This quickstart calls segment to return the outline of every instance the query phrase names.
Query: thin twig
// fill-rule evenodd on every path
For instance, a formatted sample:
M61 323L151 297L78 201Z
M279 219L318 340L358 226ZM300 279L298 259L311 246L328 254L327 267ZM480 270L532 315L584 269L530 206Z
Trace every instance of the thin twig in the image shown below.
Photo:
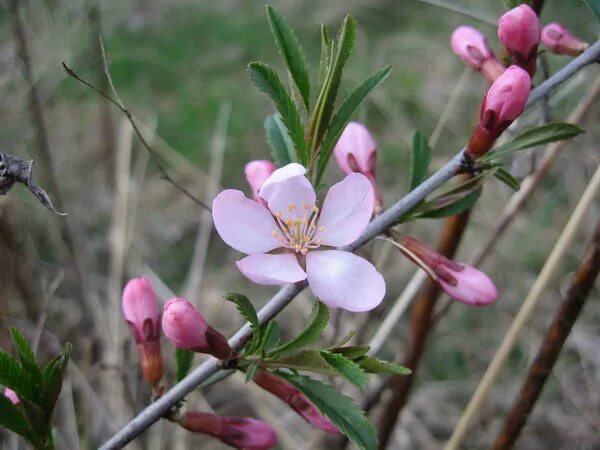
M565 342L586 301L600 270L600 220L592 237L586 248L582 261L572 278L563 301L557 310L541 344L535 359L529 370L520 392L506 418L503 428L493 446L493 450L507 450L512 448L536 402L557 360Z
M578 203L562 233L510 327L467 406L445 448L447 450L454 450L458 449L472 421L504 365L514 345L521 330L529 319L546 286L572 240L584 215L600 189L600 166L598 166L595 173Z
M100 449L104 450L120 448L135 438L147 428L166 414L173 406L206 379L220 369L221 363L212 357L196 368L182 380L168 391L159 399L139 413L136 417L104 444ZM393 205L373 220L358 239L343 250L353 251L386 230L401 218L408 211L460 171L463 163L464 147L447 163L423 183ZM582 69L587 64L593 62L600 54L600 40L568 64L560 71L531 93L528 104L531 104ZM258 312L260 324L270 320L289 304L306 286L305 281L297 284L284 286ZM247 323L229 339L230 346L238 349L251 334L251 326ZM586 64L580 62L587 60Z

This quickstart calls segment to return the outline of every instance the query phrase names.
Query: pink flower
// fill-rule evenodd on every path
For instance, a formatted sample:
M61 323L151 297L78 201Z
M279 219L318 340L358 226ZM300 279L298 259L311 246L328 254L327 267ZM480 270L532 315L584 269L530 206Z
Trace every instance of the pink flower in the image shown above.
M551 52L564 55L577 56L588 48L589 44L572 35L565 27L555 22L545 26L542 31L542 41L545 47L549 49Z
M163 375L163 360L160 345L160 318L157 297L149 279L142 277L130 279L125 288L122 297L122 308L124 317L127 322L136 342L144 379L154 386L160 381Z
M461 302L471 305L485 305L495 302L498 297L498 293L491 279L484 273L470 266L461 263L457 263L432 250L424 244L411 237L405 237L400 241L406 255L426 271L433 281L451 297Z
M540 40L541 26L538 17L531 7L525 4L521 5L507 12L499 18L498 36L513 58L515 63L527 70L530 76L534 74L536 69L537 49Z
M245 169L245 173L248 184L251 186L254 200L261 202L263 200L257 195L264 182L276 169L276 165L267 160L255 160L246 164Z
M189 431L203 433L212 436L233 447L241 449L252 450L266 450L275 447L277 440L275 432L271 426L259 420L246 417L226 417L203 412L187 412L178 421L181 425Z
M246 198L242 192L237 190L225 190L215 198L212 209L215 228L223 240L233 248L248 255L236 263L240 271L253 282L266 285L280 285L300 282L306 279L314 294L331 307L339 307L354 312L372 310L381 302L385 293L385 283L382 277L371 263L352 253L330 248L348 245L358 238L369 222L372 214L374 201L373 188L367 177L359 173L351 173L329 190L320 210L316 205L316 194L308 179L304 175L307 169L296 163L291 163L275 171L262 186L259 194L267 203L267 207Z
M4 391L4 396L10 400L14 405L16 405L20 403L20 400L17 395L13 390L9 388L5 388Z
M469 26L460 26L453 31L451 38L451 45L454 52L468 65L474 69L479 71L491 82L495 81L504 71L504 66L495 56L488 44L485 36L478 30Z
M344 173L348 174L356 172L361 173L367 177L372 184L376 198L374 208L376 213L380 212L382 205L382 195L376 180L376 161L377 157L376 148L376 144L368 130L365 126L357 122L349 122L342 133L334 148L334 152L339 166Z
M163 331L166 337L178 348L189 350L196 352L210 354L220 359L226 360L231 357L232 351L225 337L215 329L208 325L203 316L191 303L184 299L180 298L173 298L166 303L164 307L162 323Z
M510 66L490 87L482 103L479 122L472 134L467 150L472 157L479 157L489 150L500 135L522 112L525 108L531 87L531 80L527 72L517 66Z
M273 394L289 405L295 411L311 424L316 427L329 433L339 433L338 428L325 416L320 413L314 404L307 399L304 395L289 382L275 375L265 371L258 371L254 377L254 382L267 391Z

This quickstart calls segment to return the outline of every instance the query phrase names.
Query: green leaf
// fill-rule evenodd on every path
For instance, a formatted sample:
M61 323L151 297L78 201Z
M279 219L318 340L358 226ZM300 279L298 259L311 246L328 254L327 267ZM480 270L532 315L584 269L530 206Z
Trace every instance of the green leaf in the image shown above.
M488 162L505 157L517 151L548 143L572 138L584 132L584 130L573 124L561 122L556 122L544 125L525 131L510 142L493 149L482 157L480 161Z
M16 392L20 399L27 399L31 402L41 404L40 393L40 384L34 382L30 373L24 370L17 361L12 356L5 352L0 351L0 383Z
M176 382L181 381L188 373L192 366L193 361L194 357L194 352L186 350L179 348L175 348L176 372Z
M361 449L366 450L377 450L377 439L375 431L373 427L365 416L363 411L356 405L352 399L338 392L332 387L326 384L296 373L279 373L279 375L285 378L308 397L317 407L326 416L354 443Z
M600 21L600 0L584 0L585 2L592 11L598 21Z
M345 378L353 384L362 389L368 384L368 376L360 366L350 359L339 353L333 353L325 351L321 351L321 355L334 370L340 375Z
M328 350L333 353L338 353L351 360L355 360L365 355L369 350L369 346L357 346L339 347L335 347Z
M264 123L268 143L271 148L274 160L277 166L281 167L297 160L293 142L289 136L288 131L282 121L279 113L275 113L266 117Z
M320 349L305 349L296 353L275 359L267 359L261 361L261 366L271 368L287 368L300 371L307 371L330 375L336 375L337 373L323 357Z
M67 344L62 352L57 355L43 368L42 373L44 388L44 403L43 407L48 423L49 423L57 400L61 390L66 369L70 358L71 350L70 344Z
M428 172L430 161L431 150L429 146L427 138L423 133L416 131L413 137L413 143L411 155L410 172L410 178L409 191L411 191L423 182L428 176Z
M280 330L278 324L273 320L262 327L262 340L259 347L260 351L268 352L277 346L279 342L280 336Z
M443 218L456 215L472 207L478 199L481 193L481 188L477 188L469 192L465 192L438 199L434 202L427 202L422 205L419 210L411 214L412 217L425 218Z
M331 55L330 49L331 45L331 41L326 27L323 23L321 26L321 50L319 72L319 84L318 82L319 91L321 91L322 87L327 75L327 68L329 67Z
M353 114L357 108L371 91L385 80L389 75L392 69L391 66L386 66L370 76L361 83L342 103L333 118L324 140L321 146L318 169L318 173L322 175L333 151L334 147ZM321 180L319 175L318 180Z
M281 81L275 71L265 64L260 62L251 62L248 67L250 77L253 82L259 89L270 97L274 102L288 131L289 135L295 146L298 157L301 164L306 165L308 161L308 156L304 131L299 114L293 101L289 94L285 89Z
M248 382L252 381L258 368L259 368L258 364L254 363L250 363L246 369L246 372L245 381Z
M410 369L390 362L381 360L370 356L365 356L357 361L357 364L364 370L369 373L380 374L389 374L408 375L412 373Z
M37 368L38 373L40 369L35 356L29 344L22 334L15 328L10 328L10 332L14 347L17 352L20 361L23 366L30 366L33 368Z
M250 342L246 345L245 352L248 354L253 354L256 350L260 343L262 338L262 331L256 311L250 300L242 294L232 293L225 294L225 299L236 304L236 306L241 315L249 322L253 333Z
M508 171L501 167L498 167L494 172L494 176L512 189L516 191L520 190L520 182L508 172Z
M282 16L271 6L266 6L267 17L276 43L285 61L295 83L303 99L307 111L309 110L310 94L310 81L304 53L293 30Z
M289 353L295 351L312 343L319 339L327 325L329 320L329 311L327 307L324 303L318 301L314 304L310 315L308 324L302 332L293 339L279 346L273 350L273 354Z
M1 426L21 436L30 442L33 442L33 435L32 431L28 425L26 420L23 416L18 406L12 404L12 403L8 398L1 394L0 395L0 426Z

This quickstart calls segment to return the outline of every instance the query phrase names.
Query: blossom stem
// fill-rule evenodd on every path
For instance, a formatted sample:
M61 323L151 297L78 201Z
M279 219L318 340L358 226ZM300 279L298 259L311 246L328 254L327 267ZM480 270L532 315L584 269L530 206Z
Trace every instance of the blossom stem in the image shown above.
M99 450L119 449L135 438L155 422L168 413L172 406L181 400L201 383L219 370L221 366L218 360L211 358L199 366L156 401L143 410L102 446ZM402 216L432 192L459 172L464 161L464 147L447 163L423 183L374 219L356 241L342 250L354 250L376 237L402 218ZM595 62L600 56L600 40L539 86L530 94L527 105L532 105L587 65ZM264 323L274 317L294 299L306 286L306 282L283 286L265 305L258 313L260 322ZM250 324L245 324L228 340L233 349L238 349L251 334Z

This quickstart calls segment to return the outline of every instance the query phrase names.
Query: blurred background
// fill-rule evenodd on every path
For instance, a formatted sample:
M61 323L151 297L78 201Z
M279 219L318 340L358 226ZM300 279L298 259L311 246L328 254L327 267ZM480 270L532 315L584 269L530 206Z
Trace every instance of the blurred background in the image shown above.
M137 354L120 312L120 294L125 279L144 273L152 278L163 302L175 294L192 300L214 326L230 335L243 321L221 296L231 291L246 293L259 307L275 290L253 286L240 275L233 262L240 256L225 245L211 229L210 215L164 180L122 113L64 72L62 61L103 90L108 90L97 35L103 34L114 85L173 179L208 204L223 186L246 189L242 166L250 160L270 158L262 120L275 110L269 100L252 86L245 69L249 61L260 60L276 67L284 79L282 62L269 30L262 1L124 0L0 0L0 151L35 160L33 175L67 216L65 221L46 210L21 184L0 199L0 345L8 349L7 328L16 325L35 345L42 361L67 342L73 343L74 356L55 416L59 448L96 448L149 402L149 390L140 381ZM503 1L449 1L383 0L360 1L272 0L295 29L305 49L314 81L318 67L321 22L334 32L348 12L357 19L357 42L343 79L340 98L376 69L390 63L394 70L385 83L370 95L355 117L368 125L378 144L378 178L388 205L404 194L408 186L408 163L413 134L418 130L431 137L433 170L439 167L467 142L487 83L452 54L448 39L454 27L470 23L486 33L493 48L500 53L494 22L503 12ZM500 302L481 309L457 304L439 321L431 338L412 395L397 424L391 449L438 449L445 442L599 161L600 109L596 104L583 125L587 133L569 143L539 188L483 266L501 291ZM597 284L516 447L522 449L600 449L600 309ZM596 199L544 296L465 443L465 448L487 449L503 421L552 314L582 254L600 210ZM328 448L319 435L286 407L236 376L190 397L187 406L227 414L251 414L275 425L282 449ZM363 344L370 339L415 270L411 263L379 242L366 249L379 261L387 282L387 301L370 315L340 315L330 329L330 337L359 327ZM497 180L489 179L456 259L468 259L484 242L512 192ZM586 41L597 40L598 23L583 1L546 0L541 22L560 21ZM164 421L145 433L131 448L168 449L223 448L217 441L192 436ZM564 121L600 72L598 67L589 67L563 86L549 102L551 118ZM280 321L288 337L302 328L313 300L306 292L281 314ZM408 320L403 317L384 344L380 355L391 360L403 359ZM442 221L424 220L404 226L402 231L435 245ZM526 177L544 150L539 148L508 163L513 175ZM546 54L550 74L568 62L568 58ZM540 107L532 107L518 126L540 122ZM6 450L23 446L2 431L0 446ZM335 182L342 174L333 163L326 182ZM172 380L172 346L163 346ZM42 108L38 110L31 103L32 87ZM343 387L360 401L366 394Z

